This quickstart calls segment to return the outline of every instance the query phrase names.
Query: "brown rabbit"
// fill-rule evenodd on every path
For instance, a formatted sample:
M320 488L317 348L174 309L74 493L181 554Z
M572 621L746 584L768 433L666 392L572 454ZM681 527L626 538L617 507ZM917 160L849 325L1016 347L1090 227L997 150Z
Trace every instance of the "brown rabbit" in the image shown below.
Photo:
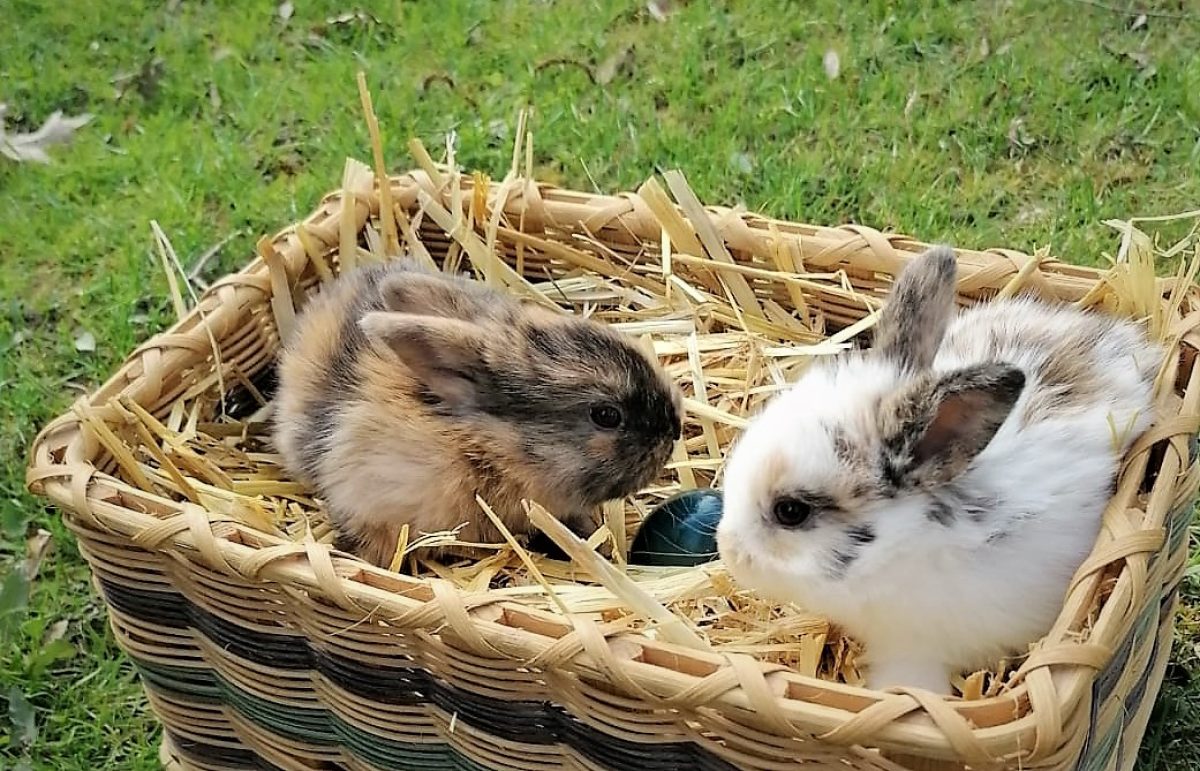
M656 364L619 333L599 323L523 303L466 278L429 272L408 261L365 267L334 282L308 304L280 358L274 436L288 472L312 485L324 499L342 546L379 566L390 562L402 525L408 523L412 537L462 526L460 541L497 542L500 534L477 506L476 494L486 500L513 533L527 536L531 530L520 499L534 499L581 533L596 505L637 491L660 471L681 431L679 394Z

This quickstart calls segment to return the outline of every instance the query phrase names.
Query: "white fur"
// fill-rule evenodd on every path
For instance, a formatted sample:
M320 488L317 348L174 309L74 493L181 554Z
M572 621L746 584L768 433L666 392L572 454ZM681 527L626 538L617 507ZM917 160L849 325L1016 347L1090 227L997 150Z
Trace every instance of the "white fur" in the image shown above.
M871 437L875 420L868 407L910 378L885 357L868 356L812 367L791 389L772 400L746 430L731 454L725 476L725 510L718 532L721 555L738 582L828 617L865 645L870 687L913 686L946 693L952 673L993 664L1003 656L1023 651L1047 632L1060 609L1071 576L1092 548L1120 457L1151 422L1151 390L1160 355L1133 324L1115 324L1060 306L1016 299L977 306L952 321L932 368L939 373L997 360L1022 368L1027 385L1008 419L955 485L988 504L977 522L960 510L949 527L927 518L931 497L918 491L872 502L850 516L875 528L876 536L839 577L827 570L834 549L845 543L846 519L798 531L778 527L770 517L771 500L783 484L811 490L835 488L848 473L835 453L829 427L841 427L860 437ZM1036 376L1048 337L1071 337L1090 324L1105 331L1077 355L1091 359L1092 376L1103 380L1102 398L1058 412L1027 414L1029 403L1042 386Z

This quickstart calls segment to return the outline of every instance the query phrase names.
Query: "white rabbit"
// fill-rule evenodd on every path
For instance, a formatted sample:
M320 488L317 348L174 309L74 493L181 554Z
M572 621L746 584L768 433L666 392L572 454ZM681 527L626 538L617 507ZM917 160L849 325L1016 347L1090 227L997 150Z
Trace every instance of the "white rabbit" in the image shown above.
M1121 457L1152 420L1152 386L1164 354L1132 322L1027 298L980 304L955 316L956 261L951 249L937 246L904 269L881 316L872 350L849 353L812 366L791 388L770 401L735 444L725 472L725 510L718 529L719 552L736 580L745 586L826 616L864 644L870 688L908 686L948 693L953 673L992 665L1045 635L1060 610L1069 580L1093 546Z

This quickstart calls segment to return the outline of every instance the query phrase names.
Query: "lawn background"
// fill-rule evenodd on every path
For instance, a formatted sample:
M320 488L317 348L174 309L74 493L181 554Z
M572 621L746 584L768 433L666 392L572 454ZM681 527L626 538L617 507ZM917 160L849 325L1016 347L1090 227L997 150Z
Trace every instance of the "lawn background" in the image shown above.
M0 768L155 769L158 734L132 673L120 658L78 552L59 520L23 491L25 453L39 426L103 379L137 343L169 324L172 315L164 278L153 254L149 220L158 220L187 265L221 242L225 244L200 275L207 281L246 262L258 236L304 216L339 180L344 157L370 158L353 77L359 68L368 73L392 166L407 167L404 143L411 135L438 149L450 129L459 133L459 162L500 176L508 165L516 109L532 104L536 174L562 185L611 192L634 188L658 169L682 168L701 199L813 223L857 222L969 247L1050 248L1065 259L1097 265L1117 244L1104 219L1200 209L1200 9L1187 0L1110 1L841 2L690 2L658 21L645 2L443 2L369 3L296 1L289 19L276 2L0 1L0 101L7 102L9 130L33 130L56 109L96 116L48 166L0 161L0 697ZM1200 768L1200 586L1194 559L1176 656L1140 759L1142 769ZM51 548L32 583L18 567L39 527L52 533ZM830 79L824 62L829 49L839 56L839 76Z

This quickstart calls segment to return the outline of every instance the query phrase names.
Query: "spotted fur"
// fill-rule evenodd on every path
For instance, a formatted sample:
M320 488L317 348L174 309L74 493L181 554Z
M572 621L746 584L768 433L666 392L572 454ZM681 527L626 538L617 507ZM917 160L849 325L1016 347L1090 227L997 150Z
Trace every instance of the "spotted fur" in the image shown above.
M288 471L312 485L324 500L344 544L377 565L389 562L402 525L409 524L412 536L461 527L460 540L493 543L501 536L476 505L476 495L483 496L513 533L524 535L531 530L520 501L534 499L582 533L598 503L634 492L658 474L680 432L681 398L656 363L618 333L598 323L524 304L469 279L426 272L404 262L363 268L329 286L308 304L282 354L274 437ZM625 418L619 430L599 428L590 417L593 406L614 405Z
M1057 615L1070 577L1093 545L1121 456L1152 421L1152 388L1163 354L1133 322L1026 297L981 304L957 314L954 308L956 273L952 252L938 248L915 260L897 279L876 331L876 347L813 364L793 387L771 401L740 437L725 468L725 510L717 532L721 555L739 582L829 616L865 644L871 686L909 685L945 692L953 671L990 665L1042 636ZM800 527L782 527L773 519L773 501L800 491L809 500L824 500Z

